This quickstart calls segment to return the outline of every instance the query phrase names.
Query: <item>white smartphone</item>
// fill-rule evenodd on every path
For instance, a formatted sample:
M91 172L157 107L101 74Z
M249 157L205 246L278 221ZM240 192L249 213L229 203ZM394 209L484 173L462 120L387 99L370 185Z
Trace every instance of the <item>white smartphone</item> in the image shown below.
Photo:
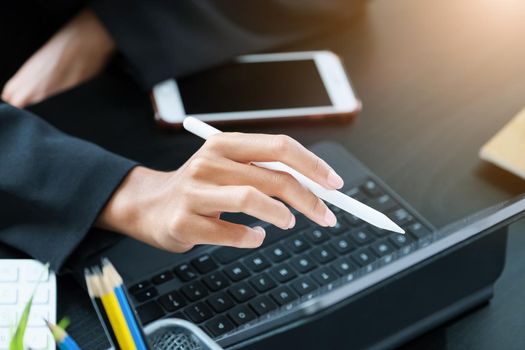
M207 122L224 122L283 118L352 116L360 111L361 103L354 92L339 57L330 51L296 52L246 55L238 57L235 62L175 80L171 79L157 84L152 90L152 98L157 121L163 126L180 126L185 117L192 116Z

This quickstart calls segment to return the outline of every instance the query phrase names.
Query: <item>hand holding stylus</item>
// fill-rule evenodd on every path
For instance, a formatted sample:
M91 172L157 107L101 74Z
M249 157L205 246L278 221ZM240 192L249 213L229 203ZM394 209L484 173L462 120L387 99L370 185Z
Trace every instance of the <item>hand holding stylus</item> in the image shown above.
M295 217L285 203L299 211L321 226L334 226L337 218L319 198L288 173L254 166L250 162L276 161L288 165L327 189L335 189L343 187L343 180L321 159L288 136L278 135L224 133L211 136L198 151L183 165L174 172L162 172L138 166L129 173L101 213L97 221L98 226L126 234L154 246L176 252L185 251L198 244L213 244L247 248L259 246L264 241L265 231L259 227L254 228L221 220L220 214L224 212L242 212L284 229L289 229L295 225Z
M294 167L293 161L287 164L276 161L265 162L255 161L250 163L261 168L277 171L289 174L305 187L318 197L379 228L401 233L405 233L405 231L384 214L334 189L323 187L323 182L316 181L316 178L302 173L300 167ZM198 136L207 139L221 133L221 131L193 117L188 117L184 119L184 128Z

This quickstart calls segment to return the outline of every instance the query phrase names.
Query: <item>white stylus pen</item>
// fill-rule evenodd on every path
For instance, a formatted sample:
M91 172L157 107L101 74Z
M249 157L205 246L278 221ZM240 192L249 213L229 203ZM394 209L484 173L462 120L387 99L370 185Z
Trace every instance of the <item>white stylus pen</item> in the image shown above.
M400 233L405 233L405 231L384 214L368 206L337 190L330 190L325 188L287 165L280 162L252 162L253 165L271 170L285 172L290 174L300 183L318 197L377 227L387 230ZM221 132L221 131L194 117L186 117L183 122L183 125L186 130L206 140L210 137Z

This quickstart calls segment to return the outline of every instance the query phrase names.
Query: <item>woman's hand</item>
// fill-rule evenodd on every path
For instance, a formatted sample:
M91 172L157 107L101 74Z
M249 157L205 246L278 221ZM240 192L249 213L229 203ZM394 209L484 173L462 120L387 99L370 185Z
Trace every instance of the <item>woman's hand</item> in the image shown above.
M292 228L295 224L295 217L282 201L301 212L321 226L332 226L336 224L336 218L323 202L288 174L259 168L248 163L252 161L281 161L327 188L336 189L343 186L343 180L322 160L289 137L281 135L222 133L209 139L198 152L175 172L161 172L139 167L132 170L114 194L98 218L97 226L123 233L157 247L176 252L186 251L198 244L210 244L249 248L258 247L264 241L265 233L261 227L253 228L220 220L221 212L242 212L284 229Z
M90 10L85 9L63 27L45 44L25 62L22 66L6 84L2 92L2 100L20 108L39 102L50 96L75 86L92 78L102 70L114 50L114 45L113 41L102 25Z

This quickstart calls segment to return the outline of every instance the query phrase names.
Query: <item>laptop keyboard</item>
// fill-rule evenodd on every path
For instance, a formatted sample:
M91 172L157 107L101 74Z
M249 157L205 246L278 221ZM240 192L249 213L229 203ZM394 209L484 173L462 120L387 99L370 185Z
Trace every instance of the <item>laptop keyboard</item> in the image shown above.
M405 235L377 229L357 218L335 207L331 207L339 220L334 228L322 228L301 215L296 213L296 225L293 229L284 231L272 226L266 228L267 235L264 244L258 249L244 249L221 247L173 267L129 288L129 293L133 295L139 316L144 324L166 317L182 318L192 321L217 340L225 337L247 324L252 324L262 318L285 309L289 310L293 304L326 292L336 286L338 281L348 282L394 260L396 256L408 254L414 250L431 242L431 229L416 218L416 214L405 208L372 179L366 179L345 193L386 214L407 231ZM170 285L176 285L173 290L165 289ZM173 283L177 279L183 283Z

